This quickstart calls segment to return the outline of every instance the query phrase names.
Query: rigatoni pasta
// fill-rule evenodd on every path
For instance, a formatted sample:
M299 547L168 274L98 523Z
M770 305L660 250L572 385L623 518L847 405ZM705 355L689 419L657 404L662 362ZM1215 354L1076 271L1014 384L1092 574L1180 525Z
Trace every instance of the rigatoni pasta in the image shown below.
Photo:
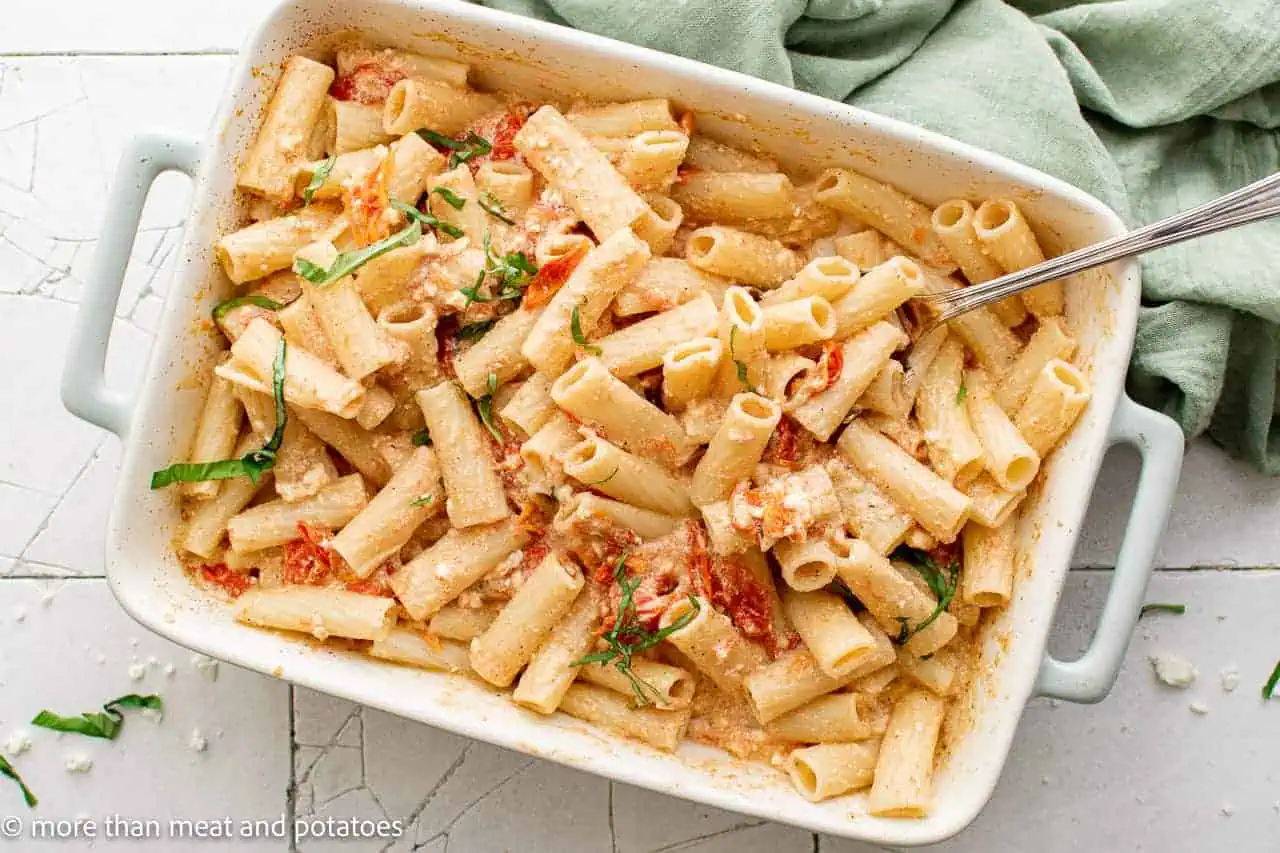
M911 817L928 813L942 721L971 685L986 612L1008 605L1025 559L1020 505L1091 398L1054 285L978 313L933 330L918 293L979 283L1042 256L1031 227L1011 200L921 200L844 167L801 180L786 164L694 133L695 117L666 99L555 106L470 87L467 62L339 42L335 65L290 58L238 181L254 205L214 246L231 298L214 309L214 326L226 339L183 461L155 473L153 488L180 482L184 522L174 542L193 581L234 600L242 623L329 639L381 662L468 676L509 691L510 700L543 716L558 713L671 752L686 734L743 757L770 761L814 802L867 788L872 813Z

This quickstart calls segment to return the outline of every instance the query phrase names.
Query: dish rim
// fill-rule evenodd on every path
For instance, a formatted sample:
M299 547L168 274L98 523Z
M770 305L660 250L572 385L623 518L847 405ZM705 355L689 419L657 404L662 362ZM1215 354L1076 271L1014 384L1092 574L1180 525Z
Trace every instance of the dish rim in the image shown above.
M871 132L899 145L913 145L945 158L985 169L1028 190L1046 193L1085 212L1103 229L1117 234L1125 229L1119 217L1097 198L1052 176L988 151L905 122L732 71L583 32L472 5L443 3L436 0L363 0L366 5L428 10L441 17L459 19L484 28L521 28L528 36L565 50L586 48L611 53L629 64L657 66L684 77L701 76L695 83L746 90L745 96L773 98L806 115L837 122L857 122ZM202 204L209 207L209 177L215 168L226 166L223 156L238 156L222 140L237 103L254 80L253 61L269 44L269 32L285 14L326 0L288 0L274 8L250 34L228 79L199 167L179 257L189 264L193 256L195 221ZM133 599L137 592L116 565L124 554L121 518L127 517L130 492L126 483L137 476L121 476L108 519L107 581L123 608L143 625L183 645L262 673L278 675L269 662L242 652L238 645L215 642ZM680 791L679 780L665 781L615 764L605 771L578 756L566 756L530 743L513 741L469 721L466 714L443 707L431 720L414 713L413 718L454 732L657 791L771 819L794 823L796 819L774 812L745 809L742 804L699 792ZM949 824L928 823L933 832L893 834L858 832L859 825L884 824L880 819L819 825L805 819L800 825L819 831L881 843L916 845L944 840L967 826L985 806L1006 763L1016 723L1034 689L1034 674L1022 680L1026 689L1006 700L1019 702L1012 724L1008 725L999 753L991 758L996 773L970 813L962 813ZM295 667L284 677L294 683L399 714L394 702L345 688L328 674L326 662L336 653L306 650L315 667ZM183 350L185 335L164 335L176 325L176 300L191 297L199 283L189 282L184 293L176 285L167 292L159 329L149 354L143 389L149 394L164 360ZM1111 337L1121 339L1126 355L1131 348L1136 325L1137 267L1133 260L1114 266L1113 281L1122 291L1131 292L1133 322L1116 323ZM123 435L122 472L132 472L140 461L138 435ZM1095 399L1092 406L1104 406L1108 423L1123 393L1122 386L1117 394ZM901 826L924 826L922 821L896 821ZM1106 443L1106 426L1100 428L1099 444Z

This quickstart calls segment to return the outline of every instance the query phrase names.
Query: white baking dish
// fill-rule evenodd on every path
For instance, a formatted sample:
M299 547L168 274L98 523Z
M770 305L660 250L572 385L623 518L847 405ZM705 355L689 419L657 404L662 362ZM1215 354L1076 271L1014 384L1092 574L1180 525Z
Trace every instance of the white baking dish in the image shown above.
M1081 342L1081 358L1094 383L1094 401L1071 437L1047 466L1048 476L1023 525L1028 558L1009 609L986 629L981 673L949 721L932 814L921 821L867 817L861 795L814 805L803 800L779 772L692 744L673 757L611 737L568 718L542 719L465 680L403 668L237 625L224 606L188 583L170 549L178 513L172 492L148 490L149 474L185 452L203 391L192 378L215 344L207 320L212 305L230 291L209 250L215 237L238 220L233 173L284 57L300 52L323 57L325 44L339 29L357 29L376 42L465 60L475 66L478 84L521 92L623 99L662 95L696 111L700 129L731 142L764 146L790 165L847 165L894 184L932 204L951 197L1015 196L1047 245L1060 252L1115 235L1123 225L1100 201L1043 174L914 127L758 80L574 31L461 4L423 0L291 0L275 10L247 43L214 127L204 145L157 133L138 138L122 158L64 376L63 398L71 411L120 435L124 443L123 471L109 520L106 561L109 583L125 608L151 630L215 657L480 739L673 795L838 835L897 845L923 844L949 837L974 819L994 788L1025 702L1036 692L1084 702L1100 699L1110 688L1132 629L1176 483L1183 441L1172 421L1134 405L1121 391L1139 303L1138 269L1130 262L1084 276L1069 286L1069 316ZM155 175L175 169L195 176L194 206L143 388L137 395L105 388L102 369L116 299L144 195ZM1044 655L1047 635L1102 454L1114 442L1134 443L1144 456L1144 468L1107 605L1091 649L1081 660L1066 665Z

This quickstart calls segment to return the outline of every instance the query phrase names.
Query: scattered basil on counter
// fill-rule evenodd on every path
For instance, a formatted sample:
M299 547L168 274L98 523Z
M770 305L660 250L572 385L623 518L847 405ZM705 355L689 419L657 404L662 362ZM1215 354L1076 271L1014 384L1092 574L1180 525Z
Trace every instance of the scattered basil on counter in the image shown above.
M4 756L0 755L0 774L13 780L19 787L22 793L26 805L30 808L34 807L38 804L39 800L29 788L13 766Z
M31 722L32 725L57 731L79 734L85 736L111 740L116 738L123 724L122 708L143 708L162 711L164 706L160 696L154 695L127 694L104 704L102 712L88 712L73 716L61 716L46 710L41 710Z
M1179 615L1185 614L1186 609L1185 605L1168 603L1148 603L1141 606L1139 618L1144 617L1151 613L1169 613Z
M1261 695L1264 700L1270 700L1277 685L1280 681L1280 662L1278 662L1262 688Z

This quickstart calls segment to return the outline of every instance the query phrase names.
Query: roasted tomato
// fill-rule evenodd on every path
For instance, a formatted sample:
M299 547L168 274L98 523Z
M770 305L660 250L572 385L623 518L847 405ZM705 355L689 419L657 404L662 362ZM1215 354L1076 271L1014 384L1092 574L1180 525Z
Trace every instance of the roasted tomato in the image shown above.
M234 571L222 563L207 565L201 567L200 571L204 580L222 589L232 598L237 598L251 586L251 580L247 574Z
M297 526L300 537L284 544L284 580L286 584L317 585L325 583L333 572L332 554L322 543L322 534L300 521Z
M328 92L335 100L355 102L368 105L380 104L385 101L392 87L406 76L402 70L386 67L376 62L369 62L357 66L351 73L335 79Z
M584 243L578 250L547 262L540 267L530 283L524 290L523 305L528 308L536 308L548 302L564 283L587 253L587 244Z

